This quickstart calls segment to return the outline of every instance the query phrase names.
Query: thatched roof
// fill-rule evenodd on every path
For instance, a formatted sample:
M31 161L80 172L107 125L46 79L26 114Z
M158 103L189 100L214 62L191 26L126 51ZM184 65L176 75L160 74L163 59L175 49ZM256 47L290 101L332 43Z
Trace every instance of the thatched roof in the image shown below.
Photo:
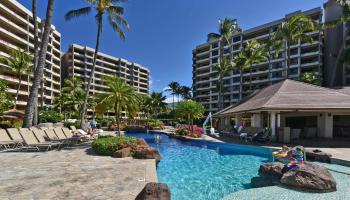
M270 111L274 110L279 111L293 111L304 110L308 111L317 110L335 110L350 111L350 94L335 90L288 79L285 80L265 88L264 88L248 99L230 108L215 114L217 116L238 113L261 111Z

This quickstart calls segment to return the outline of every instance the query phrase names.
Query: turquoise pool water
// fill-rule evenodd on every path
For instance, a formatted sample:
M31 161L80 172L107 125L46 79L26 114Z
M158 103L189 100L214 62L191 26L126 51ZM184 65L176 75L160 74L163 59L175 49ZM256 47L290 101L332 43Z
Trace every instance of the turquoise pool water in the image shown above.
M159 143L155 143L154 134L127 134L128 136L145 138L148 143L159 150L163 158L158 165L157 169L158 181L167 184L170 188L173 200L215 200L220 199L231 193L251 188L250 183L251 178L258 175L258 170L260 165L271 160L271 150L265 148L209 142L197 141L185 142L169 138L165 135L160 135L161 138Z

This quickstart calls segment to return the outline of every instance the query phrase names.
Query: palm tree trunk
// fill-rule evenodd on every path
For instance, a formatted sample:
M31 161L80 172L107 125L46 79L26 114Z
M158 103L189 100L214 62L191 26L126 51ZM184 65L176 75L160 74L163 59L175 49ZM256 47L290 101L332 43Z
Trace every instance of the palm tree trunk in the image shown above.
M287 61L286 65L286 69L285 74L286 72L286 78L288 79L289 74L288 76L290 64L290 47L289 42L286 42L287 53L286 51L287 56L286 63Z
M222 88L223 84L223 75L220 75L219 82L219 88L218 103L218 109L221 110L223 106Z
M171 95L173 96L173 110L175 110L175 99L174 101L175 94Z
M99 50L100 38L102 30L102 13L99 13L97 17L98 19L98 29L96 43L95 51L93 61L93 65L91 69L91 73L89 78L85 96L82 110L81 121L81 127L82 129L86 129L85 118L85 116L87 108L87 104L89 96L92 79L94 75L98 51Z
M22 79L22 75L20 74L18 74L19 83L18 84L16 93L15 100L14 109L16 109L17 105L18 98L19 96L19 92L21 85Z
M252 90L252 63L250 66L250 93Z
M242 83L243 85L243 76L242 69L240 69L240 86L239 91L240 89L239 94L239 100L242 100L242 96L243 88Z
M32 10L34 29L34 69L36 69L38 62L38 29L37 12L37 0L32 0ZM36 97L36 101L34 104L34 111L33 120L33 124L35 127L38 123L38 105L37 103L38 99Z
M38 90L43 72L46 60L46 56L49 39L51 29L51 25L52 19L55 0L48 0L48 4L47 8L45 24L44 27L44 31L41 40L40 51L37 68L35 69L34 78L32 86L25 111L25 115L23 123L23 127L26 128L31 127L33 122L33 116L34 112L35 100L38 96Z

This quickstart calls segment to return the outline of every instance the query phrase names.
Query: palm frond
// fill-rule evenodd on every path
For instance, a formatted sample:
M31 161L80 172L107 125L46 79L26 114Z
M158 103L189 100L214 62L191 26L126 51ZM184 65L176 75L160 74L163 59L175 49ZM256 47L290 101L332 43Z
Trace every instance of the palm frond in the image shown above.
M77 18L83 15L88 15L91 11L91 7L83 7L85 8L81 8L74 10L68 11L65 15L65 20L68 21L72 20L73 18Z
M125 35L124 31L120 28L119 24L115 21L114 20L111 16L108 16L108 20L113 29L114 30L118 33L119 37L124 41L125 39Z

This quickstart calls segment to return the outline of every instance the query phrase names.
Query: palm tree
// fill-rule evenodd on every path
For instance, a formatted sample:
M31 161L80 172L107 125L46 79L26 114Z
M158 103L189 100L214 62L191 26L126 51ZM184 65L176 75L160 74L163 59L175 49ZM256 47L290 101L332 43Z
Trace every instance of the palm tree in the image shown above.
M107 87L109 88L109 92L96 95L98 100L98 103L96 107L96 112L103 113L109 110L113 109L115 113L118 131L120 135L120 122L121 112L124 110L128 111L137 109L140 102L140 96L132 86L130 86L121 79L117 77L112 77L108 76L103 78L105 82Z
M16 106L22 81L22 76L25 74L29 75L32 70L33 66L33 58L29 53L24 50L19 48L20 49L11 49L9 55L10 53L10 57L5 57L1 56L0 59L4 64L8 65L8 66L12 72L14 72L16 76L19 81L17 88L15 99L14 109L16 109Z
M37 12L37 0L32 0L32 9L34 34L34 54L33 52L34 60L34 68L35 70L38 62L38 47L39 43L38 38L38 29ZM34 111L33 120L33 124L35 127L38 123L38 103L37 105L38 98L35 98L36 102L34 104ZM43 82L42 84L41 82L42 86L41 88L43 88ZM42 97L43 99L43 94ZM43 100L42 101L43 103Z
M148 102L151 112L152 116L154 117L158 114L166 109L166 105L168 105L165 103L166 97L162 95L164 94L161 92L152 92L148 100Z
M202 118L205 110L203 105L200 104L195 101L191 100L184 100L180 102L175 111L176 116L179 118L186 119L186 120L190 126L191 127L193 127L193 120Z
M242 97L243 89L243 74L244 70L245 70L250 66L246 65L247 61L247 59L244 53L240 52L234 59L235 65L234 70L235 70L239 71L240 75L239 93L239 100L242 100L243 96Z
M180 90L181 94L180 94L183 99L191 99L192 97L192 89L190 87L186 86L181 86Z
M93 60L93 64L91 70L91 72L86 89L86 93L82 110L81 126L84 130L85 126L85 117L87 106L90 90L90 88L94 75L96 63L98 51L99 51L100 39L102 31L103 23L103 17L106 15L111 26L118 34L121 39L125 41L125 34L122 28L123 27L129 30L129 26L126 20L122 16L124 12L124 8L120 6L116 5L116 4L121 2L125 2L127 0L86 0L89 6L74 10L72 10L66 13L65 18L68 21L74 18L89 14L93 8L97 13L95 17L97 21L97 26L98 26L95 51Z
M218 89L219 93L218 98L218 106L219 110L223 109L224 101L223 94L222 96L223 90L224 78L225 74L233 69L235 65L232 60L227 57L223 57L219 60L219 64L216 67L217 73L219 78L218 85Z
M290 66L291 57L290 59L291 47L292 45L300 41L305 41L309 43L313 42L312 36L308 35L307 32L315 30L315 24L313 20L309 17L304 14L299 14L292 17L285 22L282 23L274 34L272 38L274 42L275 50L275 57L282 51L286 52L285 57L286 62L285 73L287 79L288 75Z
M40 46L40 52L38 55L38 59L37 66L35 70L33 83L31 88L30 93L25 111L25 114L23 123L23 127L27 128L31 126L32 126L33 121L33 117L35 110L35 105L37 101L36 100L38 96L38 90L43 73L44 65L45 67L47 49L51 30L52 19L55 0L48 0L45 22L44 27L44 31L42 34Z
M247 45L241 49L241 51L239 55L238 55L240 59L244 60L246 62L241 63L245 69L250 69L250 91L252 88L252 70L253 64L257 64L258 63L267 61L269 56L264 45L261 44L256 40L255 39L247 43Z
M223 20L219 20L219 36L220 34L219 40L221 44L220 47L221 47L220 52L220 57L218 63L216 67L219 81L218 84L219 91L218 94L218 108L220 111L223 107L223 94L222 96L223 90L223 79L226 73L231 70L233 69L233 65L232 61L231 50L232 43L230 39L234 33L241 31L241 30L238 26L237 19L232 19L227 17ZM229 57L224 56L225 52L224 47L226 43L228 46L229 53Z
M165 90L171 92L171 94L173 97L173 111L175 108L175 95L178 95L180 90L180 84L177 82L174 81L170 83L169 82L168 89Z

